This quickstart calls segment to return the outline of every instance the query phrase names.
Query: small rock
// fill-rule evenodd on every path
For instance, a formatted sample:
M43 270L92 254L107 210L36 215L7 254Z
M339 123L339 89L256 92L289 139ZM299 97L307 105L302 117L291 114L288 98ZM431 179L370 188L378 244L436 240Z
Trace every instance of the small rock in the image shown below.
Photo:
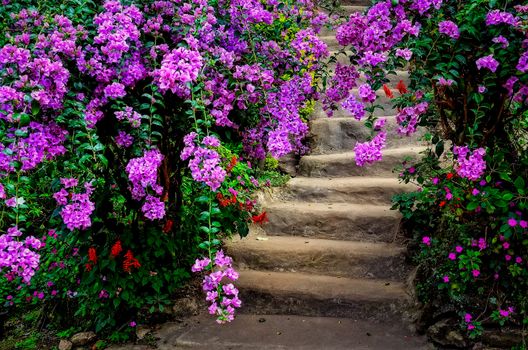
M138 326L136 329L136 335L139 340L142 340L145 336L151 332L151 330L149 327L145 326Z
M200 306L195 299L191 297L177 299L172 309L174 315L178 317L185 317L197 315L201 311Z
M82 346L87 344L95 340L97 335L93 332L81 332L72 336L72 338L70 339L73 346Z
M72 342L68 340L64 339L63 339L59 342L58 349L59 350L71 350L73 346Z
M522 343L523 339L523 334L522 330L518 329L505 329L501 330L493 330L485 331L482 337L482 340L484 344L494 347L503 348L511 348ZM528 335L525 331L524 337L528 336Z
M450 319L445 319L438 322L432 326L427 330L427 336L434 342L440 345L461 348L467 348L467 342L463 335L458 331L457 324Z

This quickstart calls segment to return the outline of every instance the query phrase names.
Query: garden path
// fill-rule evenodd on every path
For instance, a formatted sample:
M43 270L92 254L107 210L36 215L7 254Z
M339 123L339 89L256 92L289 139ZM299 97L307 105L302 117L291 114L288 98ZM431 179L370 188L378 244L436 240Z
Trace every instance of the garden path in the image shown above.
M368 135L364 125L339 110L331 119L321 110L316 110L311 121L312 153L301 158L296 177L292 178L285 187L262 203L270 221L260 230L254 230L243 240L235 239L227 244L228 252L239 266L240 278L238 285L244 304L235 322L224 326L217 326L210 317L199 317L189 329L182 328L180 324L168 325L157 332L159 349L201 348L229 349L427 349L425 339L414 335L405 319L409 317L411 303L410 288L405 284L411 268L405 263L405 248L399 235L400 217L398 212L390 210L391 196L413 188L400 184L392 170L405 156L414 157L423 147L417 139L402 138L397 135L395 118L384 92L380 90L379 95L386 106L388 142L383 161L369 167L362 168L355 166L353 148L357 140L364 141ZM321 35L332 51L338 49L333 33L327 31ZM357 1L344 8L348 12L362 10L366 1ZM407 80L406 72L401 72L391 78L394 87L400 79Z

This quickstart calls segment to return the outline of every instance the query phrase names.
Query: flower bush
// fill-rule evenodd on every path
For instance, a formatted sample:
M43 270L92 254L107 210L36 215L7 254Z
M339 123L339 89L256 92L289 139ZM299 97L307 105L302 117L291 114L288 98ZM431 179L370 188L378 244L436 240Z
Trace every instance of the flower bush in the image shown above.
M318 95L319 63L329 53L310 23L321 26L324 20L309 0L259 2L234 0L162 1L69 0L58 3L46 1L3 0L0 13L0 79L0 281L0 305L10 313L35 306L54 311L54 321L73 323L102 332L136 323L139 311L163 311L175 290L188 278L193 259L199 258L192 271L206 271L204 286L211 313L221 322L230 321L241 303L233 284L223 284L222 276L237 280L230 261L221 251L221 237L234 233L247 234L249 220L258 213L250 194L264 184L254 164L270 156L278 158L290 152L304 152L303 138L308 131L303 112Z
M419 186L419 191L396 196L394 205L403 213L407 227L414 238L415 258L419 266L417 291L419 299L426 304L428 312L442 316L441 309L458 313L461 326L474 338L486 327L493 325L522 327L528 323L528 258L526 181L527 177L528 57L528 6L509 1L457 0L379 0L363 14L354 14L337 29L337 41L346 49L350 64L337 63L336 73L330 81L324 103L330 115L340 104L358 119L363 119L372 130L372 140L356 145L356 163L363 165L382 159L385 133L374 112L381 107L374 91L382 89L395 106L398 131L401 135L411 135L421 126L426 132L425 138L433 145L418 163L404 161L400 175L405 182L412 181ZM411 82L408 87L402 82L392 87L386 74L398 69L409 69ZM361 73L366 79L361 86L358 80Z

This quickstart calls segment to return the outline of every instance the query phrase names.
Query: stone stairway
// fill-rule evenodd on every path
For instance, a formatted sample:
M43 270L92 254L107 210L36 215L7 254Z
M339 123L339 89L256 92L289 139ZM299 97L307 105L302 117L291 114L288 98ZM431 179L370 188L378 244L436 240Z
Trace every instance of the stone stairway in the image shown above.
M235 239L226 243L226 249L238 265L240 278L237 284L244 304L237 319L231 324L224 327L209 326L191 329L170 341L173 348L203 348L214 345L216 349L426 349L425 339L413 335L403 317L411 302L409 289L405 282L411 270L404 260L405 248L399 235L400 214L390 210L392 195L413 190L412 186L400 184L392 170L406 158L415 158L424 147L417 138L401 138L396 133L395 111L390 109L390 103L381 90L382 102L387 108L379 114L387 117L388 142L383 161L369 167L360 168L355 165L353 147L357 141L365 141L368 136L368 129L341 110L330 119L318 108L311 119L312 153L301 158L297 175L283 188L262 203L270 221L260 229L253 229L245 240ZM344 6L347 12L363 10L368 1L349 1L350 6ZM337 49L335 38L327 31L322 37L332 50ZM406 72L400 72L391 78L391 83L409 79Z

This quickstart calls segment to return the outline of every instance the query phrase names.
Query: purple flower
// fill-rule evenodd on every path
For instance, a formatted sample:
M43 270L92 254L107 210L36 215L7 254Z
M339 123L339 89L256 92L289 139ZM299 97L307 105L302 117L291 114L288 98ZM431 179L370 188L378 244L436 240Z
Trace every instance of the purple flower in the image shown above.
M510 13L506 12L503 12L499 10L492 10L487 14L486 19L486 25L488 26L492 25L507 24L512 26L516 26L517 25L517 21L515 17Z
M165 215L165 204L157 197L151 195L147 195L144 203L141 209L147 219L151 220L162 219Z
M63 186L67 189L72 187L76 187L78 184L78 180L74 178L61 178L60 181Z
M115 141L118 147L124 148L128 148L129 147L133 144L134 138L129 134L125 132L120 130L115 138Z
M528 51L527 51L523 53L519 59L518 63L516 67L520 72L525 73L528 71Z
M363 84L359 86L358 90L358 94L361 98L363 102L368 102L373 103L376 99L376 94L369 84Z
M169 90L180 97L184 98L188 97L190 93L189 84L197 79L198 75L203 64L202 58L199 52L186 49L187 48L180 47L165 55L161 63L161 67L153 72L154 80L162 92Z
M479 70L482 68L485 68L495 73L499 65L498 61L494 59L493 55L489 55L479 59L476 61L476 65Z
M451 79L447 79L447 81L444 77L440 77L438 81L438 85L443 86L452 86L455 82L455 81Z
M448 36L453 39L458 39L460 35L458 26L453 22L451 21L443 21L439 23L439 32Z
M428 246L432 245L431 244L431 238L427 236L424 236L422 239L422 243Z
M382 155L381 150L385 147L386 137L386 132L379 132L371 141L362 143L356 143L354 148L356 165L361 167L367 164L371 164L382 159Z
M402 57L407 61L408 61L412 58L412 54L413 54L411 50L406 48L404 49L397 49L395 54L397 58L398 57Z
M105 97L112 99L115 99L123 97L126 95L125 89L124 85L123 85L119 83L113 83L104 88L104 93Z
M467 146L453 146L453 154L457 156L457 164L456 171L459 176L474 181L478 180L482 175L486 168L486 163L483 157L484 157L487 151L483 148L479 148L471 152Z
M95 205L90 199L88 193L80 194L74 193L71 195L71 199L69 203L63 207L60 213L61 216L65 225L72 231L75 229L85 229L91 226L92 222L90 217L92 213L95 209Z
M516 220L513 218L509 218L507 223L509 223L507 224L511 227L516 227L517 225L517 220Z
M475 278L479 276L480 275L480 271L476 269L475 269L473 270L472 271L473 278L474 276Z
M503 48L507 48L509 46L509 42L508 41L505 37L501 35L501 36L496 37L492 39L492 42L499 44L501 44L502 49Z
M365 116L365 107L362 102L358 101L355 97L354 95L350 95L346 100L341 103L342 107L346 110L350 112L355 119L360 120Z
M164 156L156 149L145 151L143 157L130 159L130 160L125 169L132 184L131 192L134 199L139 200L146 196L145 190L150 187L156 191L158 188L157 184L158 170L163 160ZM161 192L156 194L161 195Z
M196 259L195 264L191 267L192 272L199 272L204 270L211 262L212 261L208 258L205 258L201 259Z

